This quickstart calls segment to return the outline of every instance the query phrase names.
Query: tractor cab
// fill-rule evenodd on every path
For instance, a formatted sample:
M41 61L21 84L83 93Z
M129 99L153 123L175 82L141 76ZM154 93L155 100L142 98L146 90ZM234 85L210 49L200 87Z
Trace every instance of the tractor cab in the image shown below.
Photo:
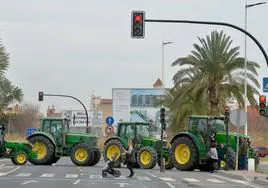
M42 132L49 133L54 139L58 146L59 145L64 145L65 141L65 136L66 134L69 130L69 119L65 118L44 118L46 119L42 119L41 122L40 131Z
M145 123L141 122L134 123L130 122L132 123L123 122L125 123L119 123L118 125L118 129L117 136L128 139L132 139L137 143L143 142L142 141L145 136L146 137L151 137L151 128L149 123Z

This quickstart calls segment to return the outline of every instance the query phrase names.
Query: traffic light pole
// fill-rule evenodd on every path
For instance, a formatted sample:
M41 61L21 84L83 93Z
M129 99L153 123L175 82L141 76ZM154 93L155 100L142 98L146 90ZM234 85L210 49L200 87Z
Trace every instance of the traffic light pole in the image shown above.
M50 96L63 97L72 98L79 102L83 107L85 111L87 120L86 122L87 126L87 128L86 132L89 133L89 128L88 124L89 122L88 117L88 113L84 104L78 99L72 96L66 95L51 94L45 94L44 92L43 96Z
M267 67L268 65L268 57L264 49L256 38L248 32L241 28L232 24L221 22L202 21L184 20L168 20L150 19L145 19L145 22L150 22L167 23L183 23L194 24L211 25L220 25L229 27L233 28L242 32L251 38L257 45L261 51L266 61Z

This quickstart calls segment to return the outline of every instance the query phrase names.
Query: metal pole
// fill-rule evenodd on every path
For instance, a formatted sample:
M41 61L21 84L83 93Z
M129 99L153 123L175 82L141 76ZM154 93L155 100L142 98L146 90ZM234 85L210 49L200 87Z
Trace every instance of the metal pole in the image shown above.
M247 115L247 36L245 33L245 55L244 72L245 70L244 75L245 73L244 82L244 93L245 91L244 95L245 107L245 112ZM245 31L247 31L247 0L245 0ZM247 135L247 128L248 130L247 123L247 117L246 115L245 130L245 135Z
M164 89L164 42L162 39L162 86Z
M235 25L223 22L219 22L203 21L184 20L168 20L150 19L146 19L145 22L150 22L167 23L186 23L193 24L210 25L220 25L229 27L233 28L242 32L251 38L259 48L261 51L265 59L267 65L268 67L268 57L264 49L257 39L252 35L243 29Z
M78 101L83 107L85 111L87 120L86 122L87 126L87 128L86 132L89 133L89 128L88 124L89 122L88 117L88 113L84 104L78 99L72 96L66 95L51 94L43 94L43 96L52 96L63 97L72 98Z

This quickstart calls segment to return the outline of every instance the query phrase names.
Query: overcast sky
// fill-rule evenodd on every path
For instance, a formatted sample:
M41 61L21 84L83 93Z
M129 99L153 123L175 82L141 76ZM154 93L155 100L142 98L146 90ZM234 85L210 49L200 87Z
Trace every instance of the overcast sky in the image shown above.
M161 77L161 39L176 42L165 47L165 83L167 87L173 87L172 78L178 67L171 67L171 63L177 58L188 55L193 48L193 43L197 42L197 36L204 37L214 29L223 29L234 41L233 45L241 47L241 56L244 56L244 35L240 32L233 29L222 27L182 24L172 24L146 23L146 36L144 40L131 39L130 34L130 16L132 10L145 10L147 19L180 19L218 21L231 23L244 28L245 17L244 12L245 0L182 0L178 1L166 0L72 0L0 0L0 37L10 55L10 67L7 73L8 78L16 85L22 88L25 95L24 102L38 103L38 91L42 89L45 93L66 94L76 96L89 106L89 100L93 90L95 94L107 98L112 98L112 88L124 88L151 87L158 77ZM268 4L248 9L248 31L258 39L268 54ZM254 42L248 39L248 58L260 63L261 67L259 80L262 85L262 76L268 76L268 69L263 56L261 52ZM54 104L58 110L69 109L81 109L79 104L70 99L66 99L46 97L44 102L40 103L43 111L50 105ZM247 0L250 4L258 1Z

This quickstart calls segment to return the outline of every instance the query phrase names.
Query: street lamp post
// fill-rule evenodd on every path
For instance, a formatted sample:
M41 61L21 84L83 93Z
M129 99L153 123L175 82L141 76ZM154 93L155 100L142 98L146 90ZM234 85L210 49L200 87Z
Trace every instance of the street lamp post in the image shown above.
M247 115L247 35L245 35L245 56L244 61L245 59L244 66L244 95L245 107L245 111ZM264 4L266 4L266 2L263 2L251 4L247 4L247 0L245 0L245 31L247 31L247 9L252 7ZM246 117L245 130L245 135L247 135L248 131L247 119Z
M170 44L174 42L166 42L162 41L162 86L164 89L164 46Z

